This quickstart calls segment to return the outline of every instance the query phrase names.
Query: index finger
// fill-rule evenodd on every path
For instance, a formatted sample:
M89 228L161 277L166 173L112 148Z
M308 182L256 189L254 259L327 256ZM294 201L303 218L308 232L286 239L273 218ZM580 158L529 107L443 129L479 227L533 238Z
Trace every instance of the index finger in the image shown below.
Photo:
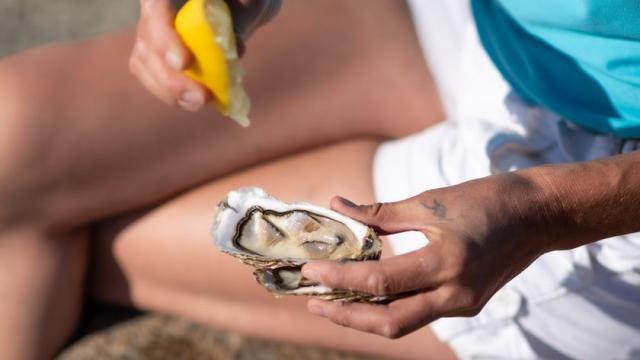
M342 289L355 290L376 295L382 295L399 294L407 292L435 287L441 283L440 272L442 265L442 258L430 250L428 244L425 248L406 254L378 261L369 261L340 263L332 261L316 261L305 265L302 269L304 277L319 282L324 285L336 289Z
M191 53L184 44L175 30L173 23L176 13L176 9L169 0L143 0L141 3L141 12L143 20L139 27L139 37L138 41L148 42L150 48L167 62L174 70L179 71L184 69L191 60Z

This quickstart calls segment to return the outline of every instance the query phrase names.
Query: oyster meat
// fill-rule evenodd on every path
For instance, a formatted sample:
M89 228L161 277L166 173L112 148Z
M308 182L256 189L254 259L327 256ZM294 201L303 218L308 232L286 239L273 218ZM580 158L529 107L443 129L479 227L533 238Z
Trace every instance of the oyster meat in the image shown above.
M218 211L212 232L215 245L222 251L239 259L244 263L254 267L256 280L268 290L279 295L309 295L331 300L374 302L385 301L386 298L349 290L332 289L318 284L304 278L301 273L301 268L306 262L319 259L345 261L378 260L381 252L381 241L371 228L357 221L331 210L306 203L285 203L267 194L264 190L257 188L242 188L228 194L218 206Z

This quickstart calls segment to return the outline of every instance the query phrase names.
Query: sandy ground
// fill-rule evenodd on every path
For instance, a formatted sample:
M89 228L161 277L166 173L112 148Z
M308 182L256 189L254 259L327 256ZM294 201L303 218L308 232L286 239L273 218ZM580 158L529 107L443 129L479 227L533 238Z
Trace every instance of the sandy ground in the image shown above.
M64 351L57 360L121 359L132 360L144 359L157 360L182 359L215 360L219 359L252 360L304 359L315 360L365 360L359 356L313 348L297 346L260 340L199 325L183 320L160 315L146 315L111 327L105 330L87 336Z
M358 356L249 338L220 330L191 323L184 320L156 314L137 314L115 309L102 307L88 313L84 331L58 356L58 360L113 359L137 360L142 359L254 359L258 360L285 359L350 360L365 359ZM0 0L0 57L43 43L87 37L134 24L138 13L138 0Z

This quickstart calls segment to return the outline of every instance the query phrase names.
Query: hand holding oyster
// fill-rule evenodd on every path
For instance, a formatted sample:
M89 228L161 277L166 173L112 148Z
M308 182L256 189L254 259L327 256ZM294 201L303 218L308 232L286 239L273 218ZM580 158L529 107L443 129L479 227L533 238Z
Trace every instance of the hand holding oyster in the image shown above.
M257 188L242 188L228 194L218 206L218 212L212 231L215 245L222 251L255 268L254 274L257 281L267 289L277 295L304 295L315 296L325 300L372 302L386 301L387 298L350 290L332 289L305 279L301 273L301 267L306 263L313 260L359 261L379 259L381 251L381 241L373 230L364 224L331 210L305 203L285 203L267 194L264 190Z

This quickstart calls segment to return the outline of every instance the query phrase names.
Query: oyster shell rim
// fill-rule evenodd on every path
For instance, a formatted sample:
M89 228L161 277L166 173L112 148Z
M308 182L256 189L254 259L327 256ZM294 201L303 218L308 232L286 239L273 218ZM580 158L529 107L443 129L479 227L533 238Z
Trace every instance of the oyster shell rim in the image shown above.
M365 224L333 210L304 202L297 202L287 203L270 195L260 188L254 187L242 187L229 193L218 205L218 213L211 230L214 243L219 250L237 258L245 264L258 268L274 269L279 267L292 266L301 266L311 261L322 260L320 259L294 258L275 258L255 253L247 249L234 246L230 248L227 244L235 245L235 238L239 235L242 224L250 219L249 212L258 207L269 212L280 213L280 214L293 211L302 211L331 219L341 223L351 230L358 240L362 242L360 252L355 256L333 260L338 261L350 260L358 261L379 259L382 251L382 243L375 230ZM238 218L233 227L233 234L228 241L218 235L228 229L229 218L225 218L225 211L233 211ZM252 200L248 206L246 203L236 204L233 198L242 195L247 196ZM268 209L261 201L273 206ZM364 243L371 243L364 248ZM275 209L276 207L280 209L287 208L286 210ZM241 211L245 215L240 215Z
M236 238L240 236L242 227L251 218L251 214L258 209L264 212L279 214L296 211L302 211L310 214L327 218L342 223L353 233L360 243L360 250L355 256L338 259L327 259L333 261L352 261L379 260L382 250L382 242L373 228L359 221L331 209L304 202L284 202L270 195L260 188L254 187L244 187L230 192L217 206L218 210L211 232L216 247L221 251L236 258L242 262L255 268L253 273L257 282L268 291L277 296L287 295L300 296L313 296L324 300L354 302L377 303L384 303L393 300L397 296L379 296L351 290L329 288L319 284L302 286L294 290L280 289L270 284L265 284L260 275L268 271L277 271L284 268L295 268L300 269L306 263L323 259L293 258L274 258L269 256L258 254L237 244ZM233 234L226 242L222 235L227 234L232 230ZM228 221L235 221L233 228L229 228ZM227 244L235 245L231 249ZM234 214L227 213L231 210Z

